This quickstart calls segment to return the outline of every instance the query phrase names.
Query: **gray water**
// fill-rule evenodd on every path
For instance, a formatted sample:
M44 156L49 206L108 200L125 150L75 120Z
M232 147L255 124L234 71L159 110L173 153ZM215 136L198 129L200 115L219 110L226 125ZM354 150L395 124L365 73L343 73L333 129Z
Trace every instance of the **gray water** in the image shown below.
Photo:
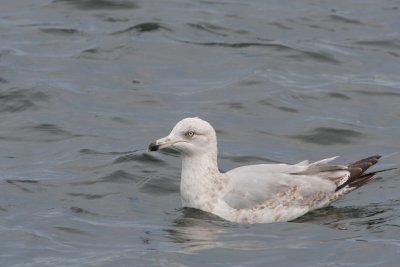
M306 159L315 160L340 154L339 163L347 163L375 154L385 155L380 166L400 167L400 21L400 1L351 0L347 1L179 0L159 1L97 0L1 0L0 8L0 266L26 267L35 266L356 266L397 266L400 259L400 174L398 170L380 174L375 181L347 196L330 207L307 215L293 222L246 226L233 224L199 211L182 209L179 194L180 158L175 154L132 151L145 148L152 141L168 134L177 121L187 116L199 116L211 122L218 131L221 170L227 170L237 166L267 162L296 162Z

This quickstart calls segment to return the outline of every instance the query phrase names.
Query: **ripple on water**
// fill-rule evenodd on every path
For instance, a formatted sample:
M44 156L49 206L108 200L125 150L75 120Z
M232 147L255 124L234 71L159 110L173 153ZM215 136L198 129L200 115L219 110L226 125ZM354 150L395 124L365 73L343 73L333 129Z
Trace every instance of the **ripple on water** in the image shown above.
M34 88L28 89L12 88L4 91L0 92L0 112L19 112L36 108L38 108L41 103L49 102L50 97L49 95L41 91Z
M117 170L107 175L97 178L93 180L83 181L70 183L73 185L90 185L100 183L133 183L137 184L147 180L148 178L144 177L140 175L130 173L123 170Z
M83 35L83 32L80 31L75 29L69 28L41 28L40 31L44 33L49 34L69 37L77 35Z
M382 91L376 91L358 90L354 90L353 92L364 95L369 96L379 96L396 97L400 97L400 93L396 92Z
M4 134L0 137L0 139L14 141L21 141L42 142L55 142L81 136L83 135L79 135L73 134L68 131L64 130L60 127L54 124L38 124L31 126L24 126L14 131L14 133Z
M341 207L339 208L331 206L310 212L294 221L301 223L307 222L320 224L328 226L328 227L340 230L347 230L353 227L360 230L361 228L379 231L379 229L393 219L393 213L390 207L383 205L368 205L370 206L358 207Z
M331 54L325 51L310 51L297 49L296 53L289 55L285 56L288 58L298 60L309 60L322 63L327 63L337 65L341 63L341 61L336 58Z
M0 77L0 83L3 84L8 83L8 80L4 79L5 78Z
M343 100L351 100L351 98L345 94L336 92L329 92L325 94L331 98L333 98Z
M226 42L203 42L187 41L180 40L180 42L189 44L205 46L215 46L231 48L238 49L256 47L262 48L269 49L275 52L280 52L284 57L298 61L299 60L307 60L315 62L332 64L335 65L341 64L342 62L332 54L326 51L308 50L301 48L296 47L282 43L277 41L257 42L234 42L230 43Z
M311 143L321 145L349 144L365 136L361 133L353 130L347 129L343 129L324 127L319 127L308 133L290 136L290 137L307 143Z
M113 163L116 164L120 163L133 161L138 162L149 164L166 165L166 162L155 157L147 153L145 153L138 155L134 154L121 156L114 160Z
M139 6L136 2L132 1L114 0L54 0L53 3L65 3L75 7L76 8L82 10L108 10L129 9L134 9L139 8Z
M112 33L112 35L116 35L123 34L131 32L136 32L141 33L148 32L152 32L162 30L172 31L170 29L164 25L154 22L148 22L146 23L141 23L127 28L116 32Z
M363 25L364 23L362 21L351 18L346 17L342 15L334 14L333 14L329 16L329 19L336 22L346 23L346 24Z
M227 28L220 26L208 23L204 23L204 22L202 23L187 23L188 26L197 30L204 31L208 33L212 33L212 34L224 37L228 37L230 35L221 32L230 32L231 30Z
M38 185L40 182L36 180L32 180L16 179L6 179L5 182L12 185L21 190L28 193L32 193L33 191L33 189L31 187L31 185Z
M94 216L98 216L98 214L96 213L94 213L82 208L74 206L71 206L70 209L70 211L76 214L82 214Z
M293 108L291 107L280 105L279 105L275 103L276 101L272 99L264 99L259 101L258 102L258 103L264 105L269 106L273 108L277 109L281 111L293 113L295 113L299 112L298 109Z
M389 49L394 49L396 50L400 49L400 40L399 38L395 38L393 39L375 40L365 40L355 41L354 44L359 45L374 47Z
M158 195L163 194L165 195L170 194L174 194L179 193L179 182L170 178L171 177L163 177L159 178L156 178L150 179L139 188L140 192L149 194L154 195Z
M125 56L132 53L132 47L131 47L123 45L112 46L112 45L108 47L92 47L84 50L80 52L77 56L77 58L93 59L112 60L110 59L115 60Z
M55 226L54 229L64 232L68 234L72 234L82 236L95 236L95 235L89 232L79 229L70 227L60 226Z
M98 194L80 193L66 193L66 195L73 197L77 197L89 200L99 199L107 196L112 194L114 193Z
M289 51L293 51L297 50L283 43L279 42L272 41L266 42L234 42L230 43L226 42L202 42L184 41L180 41L180 42L189 44L205 46L215 46L231 48L239 48L258 47L262 47L271 49L275 51L287 52Z
M128 151L116 152L115 151L103 152L91 149L88 149L84 148L79 150L79 153L85 155L117 155L135 153L139 151L145 150L146 149L141 149L132 151Z

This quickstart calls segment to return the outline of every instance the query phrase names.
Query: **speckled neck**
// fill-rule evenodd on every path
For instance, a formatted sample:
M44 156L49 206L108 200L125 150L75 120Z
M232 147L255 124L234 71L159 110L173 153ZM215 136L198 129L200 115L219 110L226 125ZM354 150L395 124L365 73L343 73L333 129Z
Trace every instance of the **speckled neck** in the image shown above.
M224 180L224 175L219 172L217 162L217 150L213 151L207 151L207 153L188 155L182 155L181 191L181 198L183 206L201 209L210 212L214 209L213 205L217 204L218 193Z

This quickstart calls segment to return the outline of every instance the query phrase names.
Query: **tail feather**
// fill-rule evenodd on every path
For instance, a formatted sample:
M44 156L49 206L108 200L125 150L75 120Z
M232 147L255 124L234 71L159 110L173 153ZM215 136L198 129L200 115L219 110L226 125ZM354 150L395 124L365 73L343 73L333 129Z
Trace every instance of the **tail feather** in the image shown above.
M368 183L374 179L375 177L375 173L371 173L369 174L363 175L356 179L347 185L352 188L357 188L362 186Z
M392 170L397 168L388 169L376 171L369 173L365 173L365 171L378 162L381 157L380 155L375 155L355 162L348 165L347 169L350 173L349 179L342 184L337 187L335 191L336 192L346 187L355 189L364 185L371 181L375 178L375 174L380 172Z

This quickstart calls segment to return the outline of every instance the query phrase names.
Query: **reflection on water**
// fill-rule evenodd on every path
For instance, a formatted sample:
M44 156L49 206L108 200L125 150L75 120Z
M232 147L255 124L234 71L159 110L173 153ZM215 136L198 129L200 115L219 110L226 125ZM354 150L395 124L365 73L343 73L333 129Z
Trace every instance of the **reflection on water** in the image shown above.
M261 227L264 237L272 240L275 244L268 244L269 247L275 248L281 246L286 248L293 247L307 247L315 241L303 242L305 241L287 243L277 242L285 226L281 229L282 225L278 223L263 226L255 225L244 226L227 222L212 214L193 209L186 208L181 210L182 217L175 219L172 228L165 230L172 242L184 244L179 252L184 253L193 253L205 250L220 248L227 248L237 250L266 250L265 239L256 241L252 231L248 232L249 229ZM382 229L395 215L394 211L389 207L382 205L371 205L362 207L346 207L336 208L332 206L311 212L293 221L295 229L296 225L302 228L301 224L306 223L307 227L318 226L324 226L337 231L351 230L358 232L363 229L375 232L383 231ZM336 232L334 232L336 236L351 240L360 236L358 235L351 235L349 231L343 235ZM278 227L278 232L271 233L271 228ZM231 242L242 235L241 242ZM224 238L229 235L228 239Z
M222 242L218 241L219 235L224 232L224 228L220 227L223 223L227 224L226 222L222 222L219 218L215 217L211 214L196 210L186 208L182 210L183 216L174 220L173 228L165 230L173 243L180 243L185 244L179 252L186 253L194 253L203 250L211 249L224 246Z
M332 206L319 210L314 211L294 221L301 223L305 222L314 223L325 225L331 228L341 230L347 230L355 227L359 229L360 227L373 230L378 228L391 219L393 215L393 211L389 208L385 206L375 205L368 205L370 206L358 207L346 207L336 208Z

